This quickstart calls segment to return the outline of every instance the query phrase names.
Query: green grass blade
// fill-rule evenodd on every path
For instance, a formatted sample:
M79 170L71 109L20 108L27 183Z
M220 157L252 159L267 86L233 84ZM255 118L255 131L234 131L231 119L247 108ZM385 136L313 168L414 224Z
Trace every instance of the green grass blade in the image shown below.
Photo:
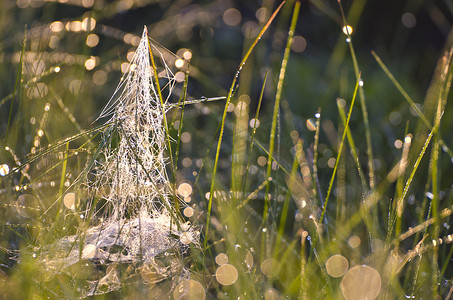
M25 51L26 39L27 32L25 28L23 43L21 52L20 56L19 65L16 77L15 84L12 95L11 103L9 113L6 132L5 135L5 144L7 144L7 140L8 136L9 128L11 122L13 107L16 91L19 88L21 80L22 74L23 60Z
M358 89L360 80L360 76L357 82L355 88L352 99L348 114L348 116L345 125L344 123L345 128L343 132L338 151L332 175L330 180L326 197L323 206L323 208L319 222L321 223L323 222L328 203L331 193L339 161L342 151L347 131L349 127L349 122L351 117L352 111L355 101L357 94Z
M258 42L266 31L282 7L285 2L283 1L280 5L274 12L268 21L265 25L261 30L241 61L234 77L230 88L228 94L224 110L222 117L219 136L215 158L211 183L210 192L208 203L205 232L204 248L206 248L208 239L209 227L210 223L210 219L214 189L216 179L216 175L218 163L224 130L226 116L228 109L229 104L231 100L236 83L237 78L238 78L243 66L247 62L248 58ZM204 262L204 255L203 260Z
M286 71L290 53L291 47L294 37L294 32L297 22L299 14L300 6L300 1L296 1L294 6L293 13L286 46L283 57L280 70L273 112L272 122L270 136L269 148L269 152L267 164L267 173L266 178L271 177L272 166L275 143L275 139L277 124L278 114L279 116L280 103L282 95L283 86L285 79ZM270 186L267 184L265 194L265 201L263 211L263 224L265 224L267 220L269 212L268 211L270 198L268 197Z
M364 124L365 131L365 135L367 147L366 151L367 155L368 163L369 185L372 190L375 185L374 164L373 159L374 161L371 139L371 134L366 103L365 96L363 89L363 82L359 87L359 96ZM353 64L355 75L358 81L360 77L360 72L358 62L353 45L350 34L348 30L346 30L348 43L349 48ZM342 1L338 1L344 25L345 27L347 24L346 18L345 16L341 2Z

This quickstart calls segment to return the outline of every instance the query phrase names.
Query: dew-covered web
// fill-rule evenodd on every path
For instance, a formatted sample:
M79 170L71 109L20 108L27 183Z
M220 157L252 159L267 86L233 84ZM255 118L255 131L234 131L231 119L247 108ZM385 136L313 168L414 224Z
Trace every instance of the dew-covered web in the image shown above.
M87 205L86 214L92 219L90 227L79 234L65 237L52 246L52 251L44 251L43 256L47 257L47 267L57 272L82 260L90 260L103 265L127 264L141 262L158 274L162 280L168 277L187 277L188 273L182 266L175 269L175 261L168 264L156 263L160 254L179 253L186 251L190 243L197 244L199 238L196 229L189 224L178 221L177 211L173 209L174 198L165 167L169 162L166 156L167 139L164 124L164 115L168 109L167 102L176 83L173 74L160 53L164 69L157 74L163 81L163 106L159 97L159 92L154 80L153 68L150 63L150 45L145 27L141 41L127 70L109 102L98 118L107 119L106 126L94 165L89 174L87 182L89 190L93 192L92 203ZM89 282L81 297L108 292L120 288L120 277L115 268L108 268L99 280ZM48 258L50 253L54 253L53 257Z

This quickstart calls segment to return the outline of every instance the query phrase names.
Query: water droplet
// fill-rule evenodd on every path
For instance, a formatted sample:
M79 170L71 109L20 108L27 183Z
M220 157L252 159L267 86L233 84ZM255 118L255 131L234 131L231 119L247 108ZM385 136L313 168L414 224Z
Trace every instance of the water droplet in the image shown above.
M340 283L340 287L344 296L348 300L371 300L375 299L378 295L380 291L381 287L381 279L379 273L373 268L366 265L360 265L352 268L347 272Z
M347 37L346 40L347 43L350 43L351 42L351 38L349 37Z
M359 86L361 86L361 88L364 84L363 80L359 80Z
M338 254L332 256L327 260L326 265L326 269L328 274L333 277L340 277L344 275L348 269L349 265L348 260L343 256Z
M206 296L205 291L203 287L198 281L192 280L186 280L182 282L175 288L175 289L173 293L174 299L181 300L186 300L197 299L204 300Z
M345 35L351 35L353 31L353 30L352 26L348 25L347 25L343 27L342 30Z
M223 285L230 285L235 283L238 277L238 273L237 268L230 264L223 264L217 269L216 274L216 278L219 283Z

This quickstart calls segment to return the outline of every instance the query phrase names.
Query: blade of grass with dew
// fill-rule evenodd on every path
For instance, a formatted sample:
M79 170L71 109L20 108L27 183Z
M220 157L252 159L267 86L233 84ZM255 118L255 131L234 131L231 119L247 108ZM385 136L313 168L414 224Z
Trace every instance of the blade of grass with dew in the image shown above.
M269 147L269 151L267 163L267 171L266 178L271 177L272 165L274 152L275 142L276 129L277 125L277 119L279 114L280 104L282 94L283 86L285 79L286 71L290 53L291 46L294 38L294 32L297 22L299 14L300 8L300 1L296 1L294 7L290 27L288 34L287 42L284 53L279 74L273 112L272 122L270 136ZM268 184L265 191L265 199L263 211L263 219L262 224L264 225L267 221L268 216L269 200L269 193L270 185ZM263 239L262 243L265 241Z
M257 124L264 93L266 82L267 82L268 70L266 70L260 94L256 111L254 120L255 120L252 131L250 139L249 147L249 151L247 165L246 170L249 170L251 162L252 153L254 142L255 135L257 130ZM249 172L246 172L244 181L243 186L243 192L245 195L245 191L247 187L247 181Z
M285 2L283 1L279 6L274 12L266 24L261 30L245 55L241 61L234 77L230 88L228 94L227 99L222 117L219 136L215 158L214 163L210 192L208 203L207 216L205 234L204 248L206 248L208 239L209 228L214 188L218 163L224 130L226 115L228 110L228 106L231 100L232 94L235 88L236 81L242 69L243 65L247 62L248 58L256 45L268 28L278 13ZM203 262L204 260L204 254L203 256Z
M440 223L438 219L439 209L439 188L440 184L439 179L439 169L440 147L439 135L435 133L433 140L433 147L431 155L431 163L430 163L432 170L431 174L432 196L432 215L436 220L432 229L431 234L432 238L436 240L439 236L440 228ZM432 283L433 295L436 297L439 291L437 286L439 269L438 262L439 250L438 246L433 248L432 263ZM434 122L434 127L439 129L440 125L442 116L442 97L439 97L437 105L437 110Z
M329 184L328 189L325 200L323 204L323 209L319 221L322 225L327 208L328 203L331 193L339 161L342 151L347 131L352 113L352 111L355 101L357 94L358 89L360 80L360 76L357 80L349 110L348 115L346 122L344 126L345 128L343 132L338 151L333 171ZM316 235L313 244L313 248L315 248L318 239L318 235Z
M288 191L285 196L284 202L281 214L280 215L280 220L278 228L278 232L275 245L274 248L274 259L277 259L280 248L281 240L282 239L287 220L289 206L289 202L291 195L291 191ZM296 177L297 171L299 164L297 157L297 155L294 155L293 163L292 166L291 173L288 180L290 184L289 185L289 189L293 185L293 181L296 181ZM300 140L299 143L301 143Z
M315 124L316 128L314 139L313 148L313 167L312 165L313 171L313 195L315 198L318 193L319 195L320 205L322 206L323 201L320 184L319 185L318 168L317 164L318 162L318 151L319 139L320 129L321 111L321 107L318 107L318 111L316 115L316 120Z
M178 160L179 156L179 151L181 138L181 134L182 130L184 117L185 105L187 93L187 85L189 76L189 72L187 71L185 75L184 85L182 90L180 100L179 98L178 105L182 100L181 112L181 116L179 120L179 125L177 137L177 142L175 154L175 169L177 169ZM176 115L176 110L174 116L175 117Z
M399 162L390 173L386 176L386 180L382 182L379 186L375 188L365 200L361 206L358 212L354 213L344 225L342 228L343 234L342 236L346 236L346 234L360 222L366 214L368 214L369 210L375 206L383 193L391 182L392 183L397 179L399 171ZM423 147L420 152L409 176L404 188L403 194L400 199L404 200L417 170L429 144L433 135L433 130L432 130L425 141Z
M9 115L8 118L6 131L5 136L5 144L7 144L7 140L8 136L9 128L11 122L13 107L16 91L20 86L22 75L23 62L27 37L27 33L26 28L25 28L22 48L20 56L18 69L16 77L15 84L12 95L11 103L9 111Z
M350 149L351 147L351 152L360 178L362 186L362 189L365 191L368 187L366 180L363 174L364 174L362 169L360 165L360 163L355 144L354 139L352 135L349 126L346 130L347 138ZM346 123L346 116L344 108L345 107L341 104L339 99L337 99L337 105L341 119L343 123L344 127Z
M379 65L387 76L392 82L404 98L409 104L429 130L432 130L433 127L426 117L413 100L408 94L382 61L380 57L376 53L375 51L371 51L371 53ZM440 138L439 142L444 150L449 154L450 158L453 158L453 151L448 147L444 141ZM449 82L451 82L451 78L450 76ZM449 71L451 73L451 67ZM447 93L449 91L444 91Z
M364 124L365 130L365 135L367 147L366 152L367 153L368 165L369 185L372 190L375 185L375 181L373 155L372 145L371 138L371 134L369 122L365 96L363 89L363 81L360 81L359 92L359 96ZM338 1L339 6L340 10L347 36L349 48L353 64L355 74L357 81L361 77L358 62L352 42L351 33L347 27L347 23L343 8L341 1Z

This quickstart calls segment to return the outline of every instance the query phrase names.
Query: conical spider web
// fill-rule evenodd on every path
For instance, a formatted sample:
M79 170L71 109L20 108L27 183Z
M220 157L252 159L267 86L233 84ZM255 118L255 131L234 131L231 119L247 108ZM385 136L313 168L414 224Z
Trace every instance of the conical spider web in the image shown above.
M181 266L175 274L174 262L169 266L156 265L156 257L163 253L185 251L190 243L198 244L198 232L188 223L180 224L172 207L172 192L166 170L167 160L165 156L166 146L166 137L164 125L164 115L170 107L165 105L176 83L173 74L160 55L165 69L158 74L165 82L165 99L161 102L155 82L153 69L150 64L150 45L145 27L140 43L130 64L108 104L98 118L108 118L98 156L95 160L96 166L90 174L93 179L87 184L93 193L94 202L87 205L87 211L95 211L91 218L93 226L79 234L61 239L41 255L48 258L46 262L48 270L58 273L67 267L85 259L91 260L106 265L125 263L144 262L159 274L161 280L171 276L186 277L188 272ZM87 282L87 288L82 292L82 297L109 292L121 286L116 269L110 268L98 281ZM99 202L105 203L100 209Z

